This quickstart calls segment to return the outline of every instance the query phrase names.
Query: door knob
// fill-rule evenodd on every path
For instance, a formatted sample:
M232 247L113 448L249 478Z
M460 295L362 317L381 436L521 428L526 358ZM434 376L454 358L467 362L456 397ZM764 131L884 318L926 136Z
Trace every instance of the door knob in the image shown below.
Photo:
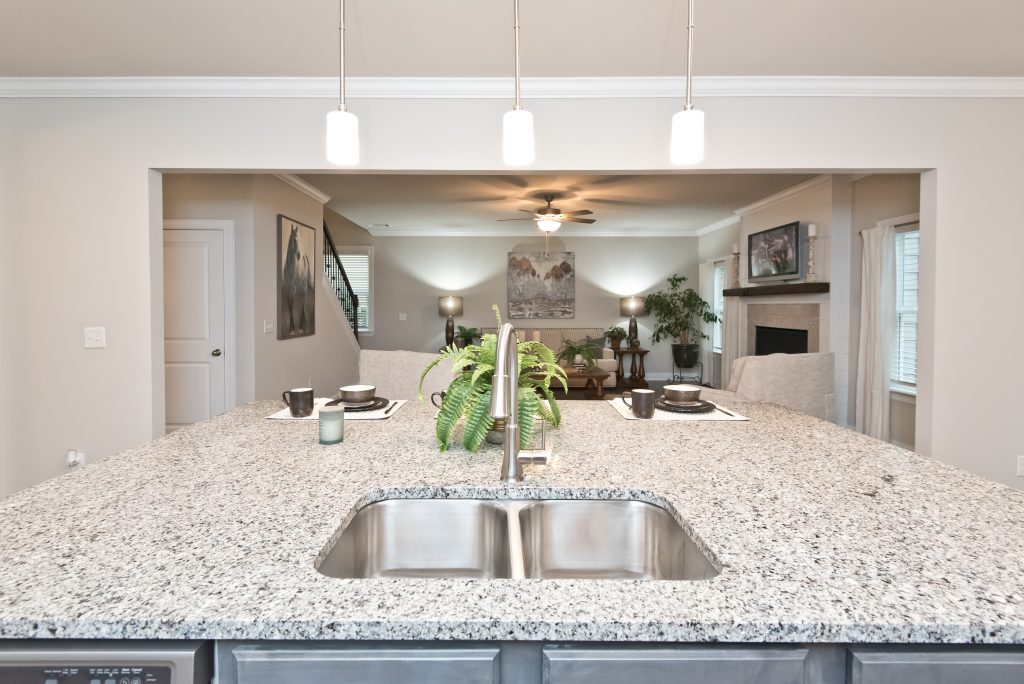
M220 349L214 349L211 354L215 357L218 357L222 355L222 350Z

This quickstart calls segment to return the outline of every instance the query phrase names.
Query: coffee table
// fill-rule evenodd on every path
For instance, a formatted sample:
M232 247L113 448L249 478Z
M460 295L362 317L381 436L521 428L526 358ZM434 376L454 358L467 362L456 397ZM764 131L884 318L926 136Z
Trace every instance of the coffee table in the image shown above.
M588 371L582 371L571 369L566 371L567 378L572 379L586 379L584 388L587 393L599 399L603 399L604 395L604 380L610 377L610 373L603 371L598 368Z

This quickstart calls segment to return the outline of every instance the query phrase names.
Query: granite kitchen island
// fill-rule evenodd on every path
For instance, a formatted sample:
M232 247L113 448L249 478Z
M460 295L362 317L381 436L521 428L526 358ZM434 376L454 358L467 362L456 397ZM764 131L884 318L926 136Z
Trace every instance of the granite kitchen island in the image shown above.
M762 652L785 666L753 681L837 681L841 669L856 681L919 681L915 679L870 679L870 663L981 658L978 673L1024 673L1024 494L852 431L770 404L734 403L750 422L665 422L624 420L605 402L562 402L564 426L551 433L556 459L545 468L527 468L523 484L498 483L501 448L489 445L478 455L458 449L438 454L433 437L433 406L411 401L385 421L348 421L342 445L319 446L315 421L267 421L280 402L256 402L20 493L0 503L0 637L7 639L210 639L226 654L299 646L321 649L391 649L397 653L462 652L492 654L493 681L527 681L538 667L547 681L604 681L593 672L615 673L610 654L624 654L632 669L652 666L650 682L703 654L742 654L744 664ZM649 502L669 510L709 557L720 574L702 581L405 579L337 579L316 572L328 544L361 506L383 499L419 497L498 499L625 499ZM261 681L225 655L220 681ZM804 679L786 678L799 667Z

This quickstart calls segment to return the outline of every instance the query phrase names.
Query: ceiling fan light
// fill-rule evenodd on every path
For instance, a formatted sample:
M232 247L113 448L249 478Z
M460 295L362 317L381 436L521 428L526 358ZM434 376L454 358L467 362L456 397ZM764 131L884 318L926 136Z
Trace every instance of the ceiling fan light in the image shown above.
M538 219L536 222L539 229L544 232L548 233L556 231L561 227L561 222L553 219Z
M685 109L673 115L671 136L670 157L672 163L678 165L690 165L700 163L704 157L704 114L701 110L693 109Z
M505 164L512 166L523 166L533 163L535 157L533 115L524 109L514 109L505 113L503 120L503 159Z
M358 164L360 157L358 118L351 111L337 110L328 113L326 128L326 148L327 158L329 162L336 165L349 166Z

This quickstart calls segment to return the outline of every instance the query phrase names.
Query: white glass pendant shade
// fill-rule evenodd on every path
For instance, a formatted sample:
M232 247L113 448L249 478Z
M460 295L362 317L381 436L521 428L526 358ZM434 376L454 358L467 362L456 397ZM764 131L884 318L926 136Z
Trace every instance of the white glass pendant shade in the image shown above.
M541 219L536 221L537 227L542 231L548 233L556 231L561 227L561 222L556 220L548 219Z
M704 157L704 113L700 110L690 109L678 112L673 116L671 137L670 158L672 163L678 165L690 165L700 163Z
M326 136L327 158L330 163L337 165L349 166L358 164L360 157L358 118L350 111L337 110L328 113L327 118Z
M505 164L515 166L521 166L533 163L535 157L533 115L524 109L515 109L505 113L503 120L503 159Z

